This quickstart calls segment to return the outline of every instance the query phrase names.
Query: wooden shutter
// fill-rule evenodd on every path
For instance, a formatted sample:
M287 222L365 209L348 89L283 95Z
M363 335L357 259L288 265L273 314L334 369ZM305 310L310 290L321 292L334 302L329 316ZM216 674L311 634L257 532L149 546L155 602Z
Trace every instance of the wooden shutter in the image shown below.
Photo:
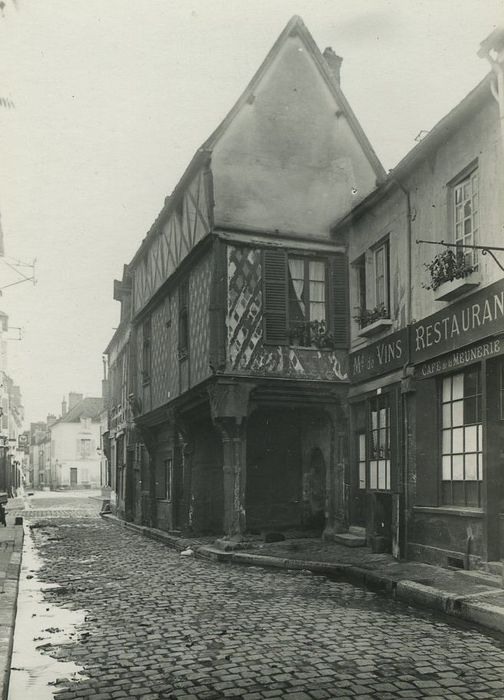
M347 260L345 255L341 253L333 256L330 262L330 270L332 313L332 318L333 326L332 330L335 342L335 348L341 348L348 349L348 318L349 312L348 308L347 273Z
M287 259L285 251L276 249L263 251L263 300L264 322L264 342L273 345L282 345L287 343Z

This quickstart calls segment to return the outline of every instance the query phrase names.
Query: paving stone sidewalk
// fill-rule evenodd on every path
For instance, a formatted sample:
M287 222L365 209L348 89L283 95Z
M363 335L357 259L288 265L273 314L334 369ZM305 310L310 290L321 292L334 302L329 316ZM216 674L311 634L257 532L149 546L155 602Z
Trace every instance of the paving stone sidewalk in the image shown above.
M150 538L156 539L180 551L190 548L197 557L234 564L306 571L356 583L375 590L380 590L410 604L437 610L497 632L504 633L504 590L502 577L482 571L470 571L443 568L417 562L397 561L389 554L376 554L366 547L350 548L316 538L291 537L281 542L265 543L253 539L244 543L242 550L227 551L210 543L210 538L198 539L183 538L154 529L126 523L109 514L101 516L110 522L135 530Z
M14 525L15 516L23 507L23 500L19 498L10 499L6 507L6 517L7 527L0 526L0 698L4 699L7 695L11 654L16 612L16 607L21 559L23 540L23 525Z

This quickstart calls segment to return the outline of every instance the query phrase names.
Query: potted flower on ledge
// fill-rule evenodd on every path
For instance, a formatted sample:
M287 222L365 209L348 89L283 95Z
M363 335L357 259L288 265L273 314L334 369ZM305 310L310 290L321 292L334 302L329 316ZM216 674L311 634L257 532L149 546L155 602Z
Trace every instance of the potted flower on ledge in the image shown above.
M449 301L471 290L479 284L479 280L475 274L475 267L467 262L465 254L460 250L454 251L448 248L435 256L431 262L423 264L430 274L430 284L423 284L424 288L431 289L434 293L435 300L440 301Z
M353 318L360 326L359 336L370 336L380 332L390 327L392 324L388 310L383 303L382 303L371 309L359 309L357 314Z
M325 321L314 320L310 322L300 322L293 324L289 332L289 339L291 345L303 347L314 347L318 349L334 349L334 339L332 334L327 328Z

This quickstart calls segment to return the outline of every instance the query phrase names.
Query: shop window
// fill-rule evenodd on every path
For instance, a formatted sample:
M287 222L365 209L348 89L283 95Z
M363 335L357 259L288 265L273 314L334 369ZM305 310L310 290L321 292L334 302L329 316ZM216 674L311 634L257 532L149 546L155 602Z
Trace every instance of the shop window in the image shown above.
M367 489L366 466L366 436L364 432L361 433L358 433L357 437L358 461L358 477L359 489Z
M283 250L268 250L263 252L264 339L266 344L281 345L293 345L325 347L345 347L347 342L346 273L346 258L342 255L337 255L327 259L291 254Z
M444 378L441 387L442 421L441 437L442 449L442 502L447 505L480 506L482 473L482 446L481 379L479 367L470 367L464 371Z
M178 335L178 351L179 359L184 359L188 356L189 350L189 284L187 279L179 286L179 312Z
M504 360L500 360L499 365L499 412L500 420L504 420Z
M473 267L477 266L477 251L463 248L464 245L478 245L479 239L479 194L478 171L476 167L462 179L455 183L452 190L453 208L454 236L454 242L461 248L457 248L464 254L466 264Z
M380 395L370 400L370 420L368 432L369 444L369 488L373 490L391 490L391 484L390 430L390 409L387 395Z

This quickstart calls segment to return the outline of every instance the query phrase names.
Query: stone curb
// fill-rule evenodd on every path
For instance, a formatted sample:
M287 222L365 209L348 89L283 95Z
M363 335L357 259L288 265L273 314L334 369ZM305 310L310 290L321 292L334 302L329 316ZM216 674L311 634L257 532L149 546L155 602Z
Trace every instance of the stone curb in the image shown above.
M224 563L292 570L308 571L314 574L332 577L360 585L373 590L383 592L398 600L422 608L428 608L466 621L490 630L504 633L504 608L484 602L476 602L473 597L458 596L443 590L410 580L405 580L386 575L351 564L289 559L240 551L227 551L207 545L195 546L193 541L177 537L165 532L123 521L112 514L101 514L102 518L150 538L163 542L168 546L179 551L190 547L198 558Z
M1 595L0 600L2 611L0 622L0 637L1 641L0 652L0 696L3 700L7 700L9 685L14 633L17 610L17 603L24 536L24 525L14 525L14 546L5 572L4 591Z

